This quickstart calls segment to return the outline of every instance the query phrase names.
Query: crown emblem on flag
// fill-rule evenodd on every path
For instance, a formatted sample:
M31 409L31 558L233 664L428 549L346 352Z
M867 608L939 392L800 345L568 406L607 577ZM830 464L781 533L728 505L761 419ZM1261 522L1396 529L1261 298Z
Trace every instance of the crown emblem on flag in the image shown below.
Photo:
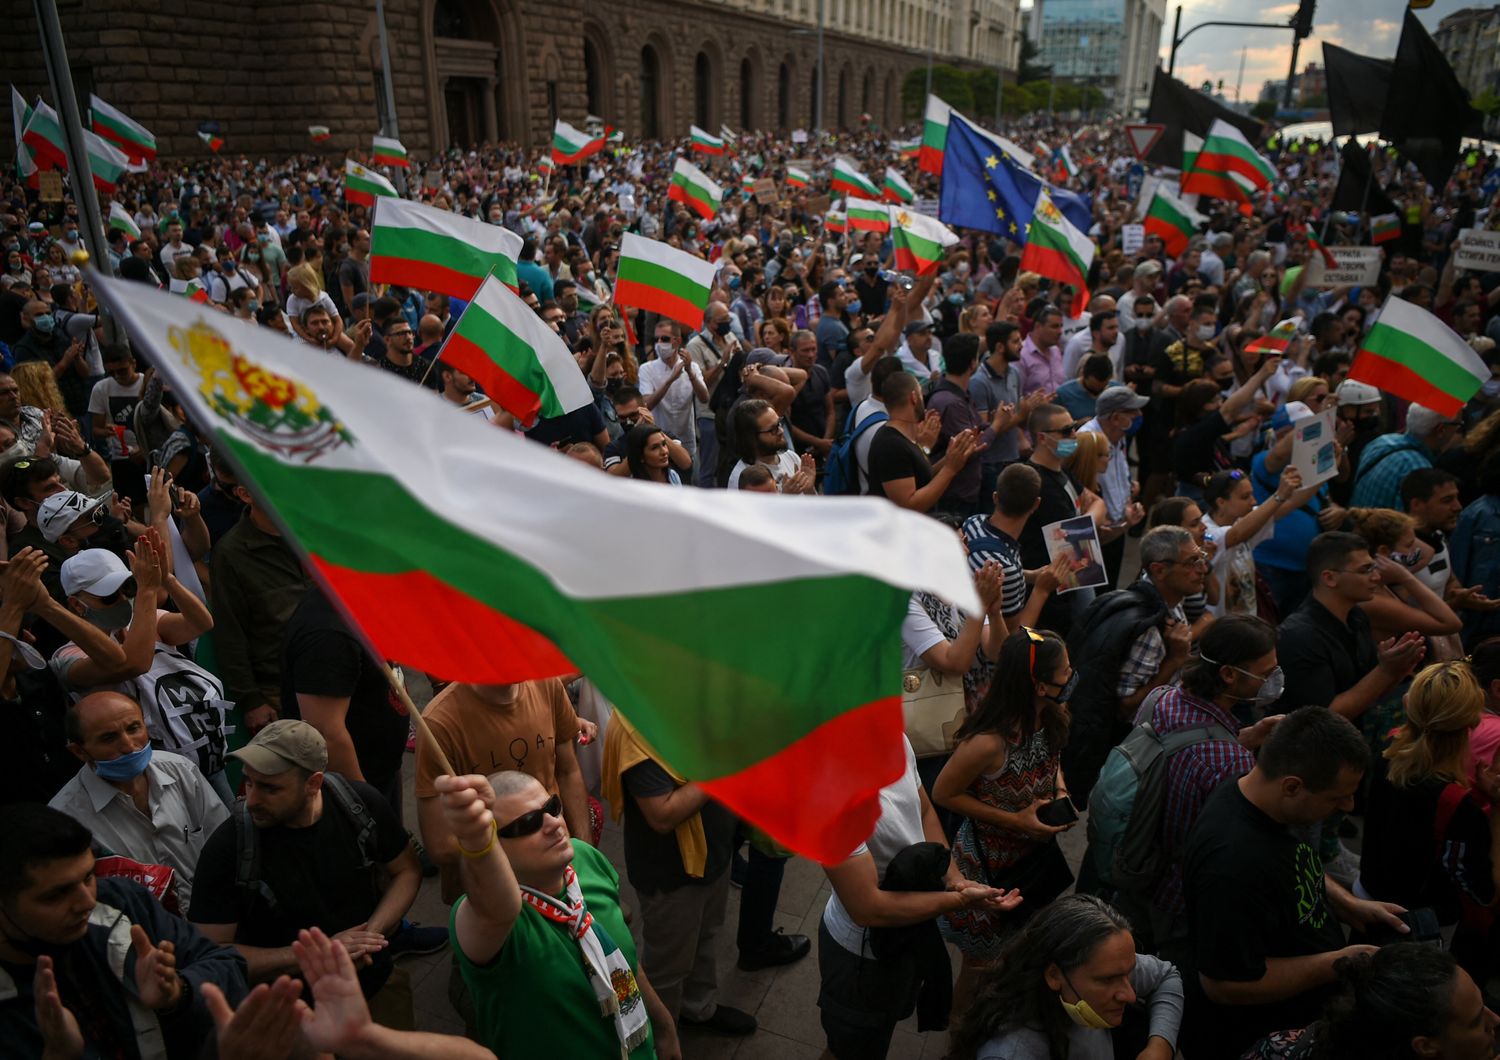
M1042 202L1038 205L1037 211L1047 223L1055 224L1061 221L1061 215L1059 211L1050 199L1044 198Z

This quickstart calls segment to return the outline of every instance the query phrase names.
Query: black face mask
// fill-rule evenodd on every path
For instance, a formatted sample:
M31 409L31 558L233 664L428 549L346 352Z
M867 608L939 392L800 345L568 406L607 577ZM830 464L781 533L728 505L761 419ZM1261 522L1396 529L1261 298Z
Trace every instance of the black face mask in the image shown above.
M605 388L607 392L612 392L617 391L624 382L623 376L615 378L610 378L606 379Z
M1379 416L1359 418L1355 420L1355 437L1363 439L1368 439L1378 435L1381 430Z

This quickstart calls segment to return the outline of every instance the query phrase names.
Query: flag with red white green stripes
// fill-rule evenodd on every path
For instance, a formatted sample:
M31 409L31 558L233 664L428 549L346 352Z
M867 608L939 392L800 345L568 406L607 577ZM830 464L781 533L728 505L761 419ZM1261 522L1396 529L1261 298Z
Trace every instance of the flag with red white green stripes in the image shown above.
M1402 230L1401 221L1396 213L1375 216L1371 222L1371 239L1373 244L1378 245L1399 238Z
M918 156L919 170L941 176L949 122L952 108L937 96L928 94L925 105L923 129Z
M880 199L880 191L863 173L854 162L843 155L835 157L831 182L831 190L836 193L844 193L872 200Z
M895 254L895 263L898 270L920 275L934 271L941 262L946 248L959 242L958 235L939 221L906 208L892 208L892 238Z
M322 125L309 125L308 130L309 136L314 143L326 143L331 137L331 131L329 127Z
M1038 195L1033 216L1028 226L1026 246L1019 267L1073 286L1078 293L1072 302L1075 312L1082 310L1088 303L1087 275L1095 253L1095 246L1086 234L1073 225L1056 207L1044 187Z
M112 201L109 205L108 227L124 231L131 240L139 239L141 235L141 230L129 213L117 202Z
M1321 256L1325 268L1332 269L1336 268L1338 263L1336 258L1317 238L1310 229L1307 234L1307 240L1310 250L1317 253Z
M24 132L34 110L12 84L11 89L13 132L16 145L16 164L18 177L30 187L36 188L38 167L34 159L32 150L24 141Z
M372 207L376 199L382 197L397 198L398 194L395 188L386 178L351 159L346 159L344 189L345 197L348 202Z
M665 316L691 329L700 329L716 271L714 264L662 242L628 232L622 237L614 297L615 305L633 307Z
M397 284L424 291L433 291L468 301L491 274L514 291L518 286L516 266L523 243L521 237L507 228L409 200L381 196L375 204L370 227L371 240L369 266L372 282Z
M1348 376L1449 417L1455 417L1491 377L1491 369L1474 349L1433 314L1393 294L1387 298L1373 327L1362 341Z
M1164 184L1157 184L1144 219L1145 232L1161 237L1166 254L1174 258L1179 257L1186 249L1190 240L1206 219L1184 201L1171 193Z
M849 227L858 231L869 231L883 234L890 229L890 207L884 203L850 197L846 204L846 214Z
M885 168L882 196L887 201L903 203L911 203L915 197L914 192L911 186L898 171L891 167Z
M207 303L209 299L208 292L199 278L186 279L172 278L169 285L171 293L179 295L198 303Z
M801 189L805 189L809 186L810 176L807 172L797 167L787 166L786 171L785 182L788 187Z
M668 198L673 201L682 202L704 219L711 219L716 216L723 199L723 188L700 169L682 157L677 157L668 191Z
M1291 342L1298 335L1299 325L1297 319L1288 319L1280 322L1263 336L1255 339L1245 347L1246 352L1254 352L1284 354Z
M551 151L552 160L557 164L566 165L575 164L603 149L605 141L602 136L595 136L577 129L559 119L555 123Z
M209 149L215 153L219 153L225 142L221 136L205 131L201 130L197 133L200 139Z
M132 162L153 160L157 155L157 146L155 136L142 125L92 93L89 98L90 123L94 132L112 142L123 151Z
M691 147L693 151L713 155L723 155L725 151L725 140L693 125L690 130Z
M372 159L376 164L397 168L410 168L406 150L399 140L392 137L387 137L376 134L373 138Z

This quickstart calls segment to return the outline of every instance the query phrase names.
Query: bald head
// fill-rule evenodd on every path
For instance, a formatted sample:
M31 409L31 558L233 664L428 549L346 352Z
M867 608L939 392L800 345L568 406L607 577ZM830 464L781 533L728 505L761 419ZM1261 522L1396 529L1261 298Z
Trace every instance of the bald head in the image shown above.
M142 708L134 699L114 691L99 691L83 697L69 709L64 719L66 735L70 743L86 750L113 743L120 737L127 736L135 723L139 723L144 743L144 724ZM114 757L108 753L84 756L75 748L74 753L85 760ZM138 743L131 746L120 745L119 753L136 750L142 744Z
M34 299L26 303L22 312L22 324L29 329L36 317L47 314L50 310L48 305L42 301Z
M421 317L419 321L419 337L423 345L440 340L443 334L443 322L438 316L427 314Z

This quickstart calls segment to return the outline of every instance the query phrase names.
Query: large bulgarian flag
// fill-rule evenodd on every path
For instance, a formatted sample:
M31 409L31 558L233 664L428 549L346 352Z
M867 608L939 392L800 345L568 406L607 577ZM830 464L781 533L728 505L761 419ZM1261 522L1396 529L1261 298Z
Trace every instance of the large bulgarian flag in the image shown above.
M467 300L472 298L491 273L514 291L518 285L516 265L523 243L522 237L506 228L462 216L457 213L398 198L382 197L375 205L371 226L370 273L372 282L398 284L420 290L432 291Z
M725 142L723 138L712 134L694 125L690 129L691 148L693 151L712 155L723 155L725 151Z
M1447 416L1456 416L1491 376L1490 368L1464 340L1432 314L1393 295L1387 299L1374 326L1363 339L1348 376Z
M1187 203L1170 192L1165 185L1160 183L1155 186L1153 197L1144 216L1144 228L1147 233L1158 235L1162 239L1166 253L1173 258L1179 257L1186 249L1191 238L1206 219Z
M691 329L700 328L717 268L714 264L662 242L627 232L623 237L620 249L614 299L617 306L638 308L667 317Z
M496 276L491 276L478 288L440 350L438 357L472 377L490 398L528 427L540 416L549 418L563 415L593 402L591 389L564 342L520 297Z
M345 197L348 202L368 206L373 206L377 198L399 198L395 188L385 177L350 159L345 160Z
M846 214L849 227L855 230L875 232L883 234L890 230L890 206L884 203L850 197L847 201Z
M915 197L913 189L900 173L892 167L885 168L882 196L886 201L905 203L911 203Z
M864 175L855 163L845 156L841 155L835 157L831 182L831 190L835 193L843 193L871 200L878 200L881 195L880 189Z
M132 162L153 160L157 155L157 146L155 136L143 126L92 93L89 98L90 123L94 132L116 144Z
M410 168L406 150L399 140L392 137L387 137L376 134L373 138L372 160L377 164L397 168Z
M1299 331L1299 321L1294 318L1281 321L1266 334L1254 340L1245 347L1246 352L1257 352L1277 354L1284 354L1288 347Z
M980 608L967 563L953 535L936 522L877 499L760 496L750 492L673 490L608 475L476 420L431 394L339 358L309 357L305 347L245 322L115 279L98 277L95 290L187 406L192 420L269 510L378 656L452 680L507 684L577 671L587 675L670 767L703 787L710 796L792 849L828 864L843 860L872 830L880 814L879 792L904 772L901 626L913 591L930 591L973 614ZM751 653L727 633L750 614L797 614L796 623L771 623ZM628 563L612 562L621 539L652 541L654 546ZM391 431L391 410L400 408L402 430Z
M603 137L593 136L577 129L560 119L555 122L551 151L551 156L554 163L563 165L574 164L603 149L605 142Z
M949 122L952 108L937 96L929 94L926 100L922 137L918 155L918 164L921 171L941 176Z
M36 187L38 167L34 159L32 150L24 141L24 133L34 110L12 84L11 93L13 132L16 148L17 173L20 179L30 187Z
M682 157L677 157L668 191L668 198L685 204L705 219L711 219L716 216L723 198L723 188L700 169ZM746 174L745 180L753 184L754 178Z
M923 275L934 271L942 260L946 248L959 242L958 236L947 226L937 220L918 213L908 208L892 208L892 236L897 270Z
M1044 187L1039 193L1033 216L1028 226L1026 246L1019 267L1073 286L1078 293L1073 302L1075 313L1086 307L1089 297L1086 284L1087 274L1095 253L1094 245L1087 235L1076 227L1056 208Z

